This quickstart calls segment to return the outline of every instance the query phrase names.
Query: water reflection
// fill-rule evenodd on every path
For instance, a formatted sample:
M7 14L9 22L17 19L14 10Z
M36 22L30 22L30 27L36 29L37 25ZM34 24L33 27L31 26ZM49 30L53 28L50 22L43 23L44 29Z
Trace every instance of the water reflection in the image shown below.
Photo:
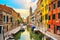
M23 33L22 32L19 40L32 40L30 38L30 34L26 29Z

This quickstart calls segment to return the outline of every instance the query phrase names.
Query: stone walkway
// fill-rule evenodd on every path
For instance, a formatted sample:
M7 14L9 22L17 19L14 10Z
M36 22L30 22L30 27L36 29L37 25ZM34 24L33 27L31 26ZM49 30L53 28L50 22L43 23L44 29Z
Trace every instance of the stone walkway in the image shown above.
M3 34L0 34L0 40L3 40Z
M60 40L60 36L57 35L49 32L48 31L47 32L45 28L41 27L39 28L40 32L41 32L47 36L50 37L55 40Z
M17 33L20 29L20 26L6 33L4 33L4 36L6 36L5 39L6 40L10 37L7 36L10 35L13 33L13 34Z

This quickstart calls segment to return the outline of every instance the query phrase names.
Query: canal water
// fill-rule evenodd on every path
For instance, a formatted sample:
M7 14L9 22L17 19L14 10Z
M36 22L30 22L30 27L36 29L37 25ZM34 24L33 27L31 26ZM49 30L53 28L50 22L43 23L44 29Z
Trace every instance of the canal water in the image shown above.
M42 40L43 35L41 34L43 33L35 33L31 31L31 28L28 28L28 31L26 28L24 32L23 31L19 31L16 35L15 33L14 39L15 37L15 40Z
M18 40L32 40L30 38L30 34L26 29L21 35L20 39Z

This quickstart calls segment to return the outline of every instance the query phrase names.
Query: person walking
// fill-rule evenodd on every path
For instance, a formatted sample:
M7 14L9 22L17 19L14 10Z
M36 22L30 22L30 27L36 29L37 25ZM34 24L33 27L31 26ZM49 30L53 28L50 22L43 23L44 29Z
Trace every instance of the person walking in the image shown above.
M32 25L31 29L33 32L35 27L36 29L35 25Z

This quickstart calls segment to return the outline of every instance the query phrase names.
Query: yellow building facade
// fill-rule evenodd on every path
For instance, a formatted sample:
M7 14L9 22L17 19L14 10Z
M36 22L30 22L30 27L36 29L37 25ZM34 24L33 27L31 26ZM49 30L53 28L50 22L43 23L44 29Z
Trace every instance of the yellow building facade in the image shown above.
M44 8L45 8L44 12L45 10L45 16L44 14L45 18L45 26L47 31L48 27L48 9L49 11L48 4L48 0L45 0L44 4L45 2Z
M49 5L50 4L52 0L38 0L37 5L35 12L36 15L35 15L35 21L36 25L38 21L36 21L36 19L39 20L39 17L40 17L40 23L38 24L41 24L41 28L43 25L43 27L47 32L48 26L48 17ZM44 36L43 39L46 40L48 39ZM41 16L37 16L39 13L40 15ZM38 17L38 19L36 18Z
M40 0L40 6L39 5L40 9L40 10L42 14L41 16L42 20L41 24L44 25L45 30L49 29L48 28L48 16L49 6L49 2L50 4L52 0ZM45 40L46 40L45 36L44 39ZM39 1L39 0L38 0L38 1Z
M49 7L49 3L51 3L51 0L40 0L40 4L39 8L40 6L40 10L42 14L41 18L42 16L42 23L45 27L47 31L48 28L48 12L49 8L47 7Z
M42 0L40 2L40 10L42 14L41 18L42 16L42 25L44 22L44 18L45 20L44 16L45 12L44 14L44 1Z
M48 17L49 5L50 4L52 0L45 0L45 7L44 5L45 9L45 24L47 30L48 28Z

